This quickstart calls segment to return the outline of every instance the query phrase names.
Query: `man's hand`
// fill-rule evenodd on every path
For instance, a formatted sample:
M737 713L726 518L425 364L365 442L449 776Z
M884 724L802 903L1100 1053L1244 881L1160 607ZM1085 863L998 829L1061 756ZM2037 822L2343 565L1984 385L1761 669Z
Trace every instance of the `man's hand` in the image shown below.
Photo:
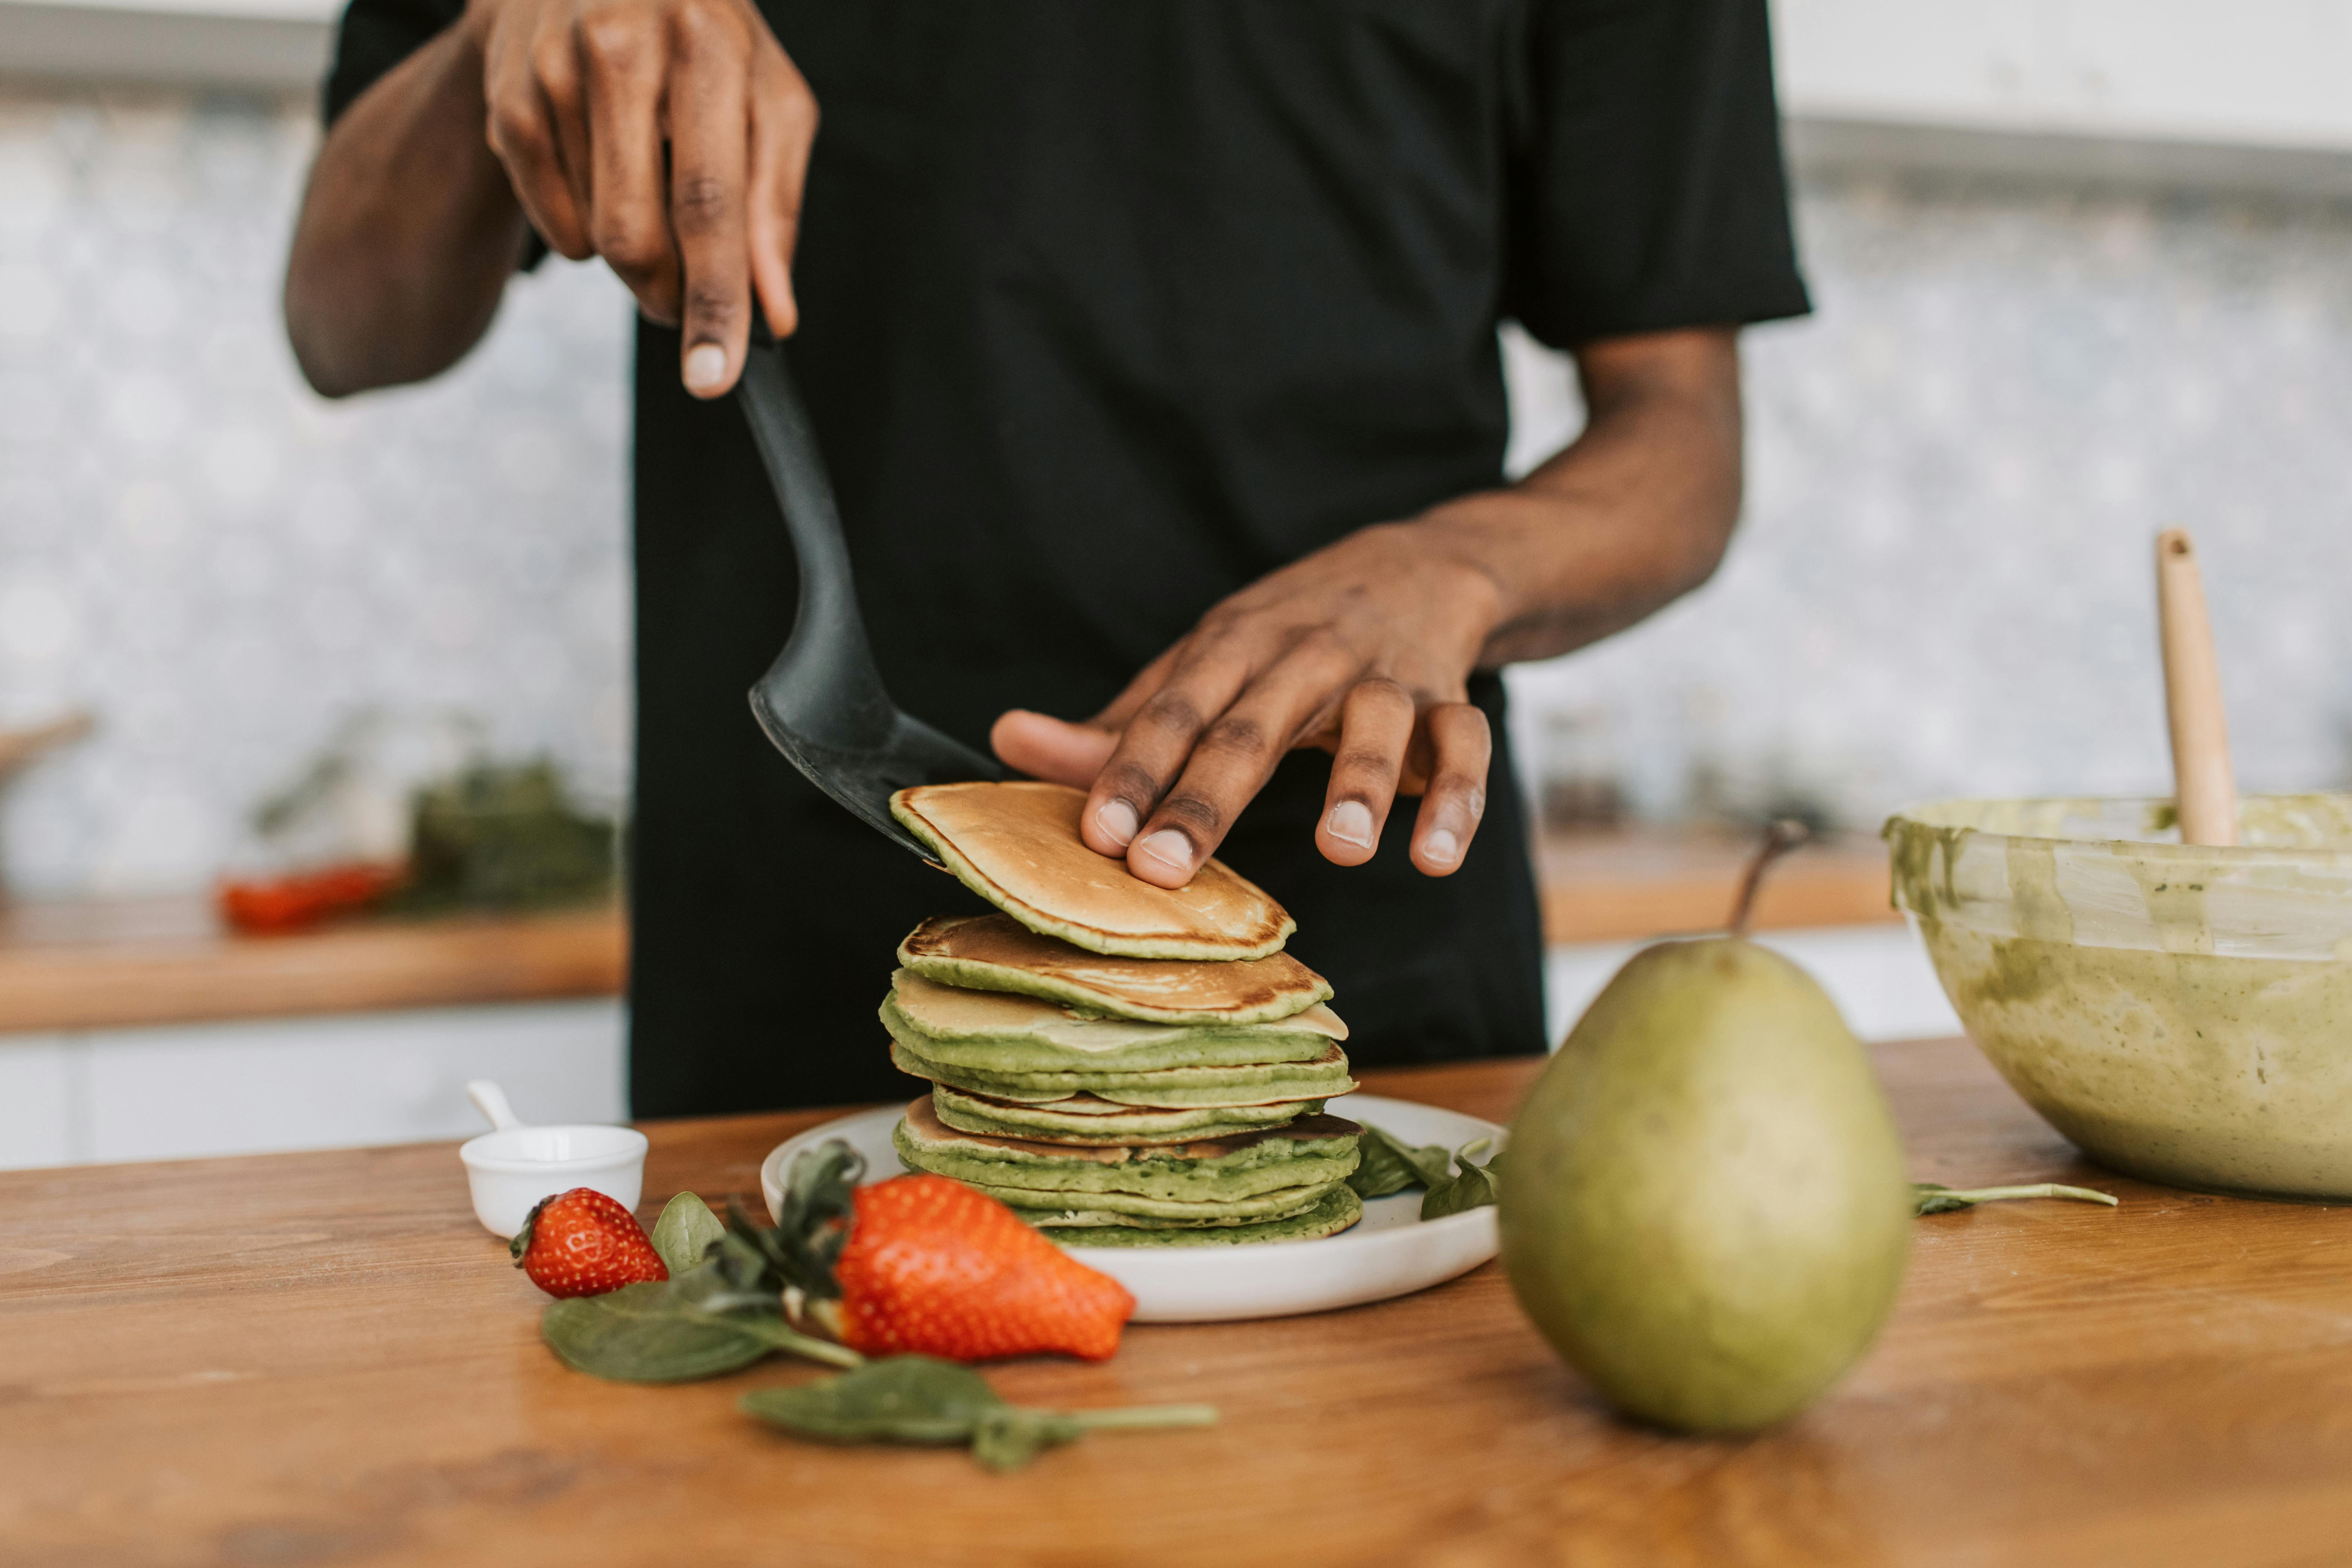
M1482 815L1492 742L1485 714L1466 701L1465 682L1493 626L1500 597L1477 566L1453 554L1433 530L1407 523L1364 530L1275 573L1214 607L1188 637L1154 660L1109 707L1084 726L1016 710L1000 719L991 739L1001 757L1023 772L1092 788L1081 818L1082 837L1099 854L1126 857L1133 875L1165 887L1184 886L1291 748L1317 744L1336 754L1317 845L1328 858L1347 866L1370 859L1398 794L1423 795L1412 841L1413 863L1425 873L1443 876L1456 868Z
M749 0L470 0L464 26L478 38L484 62L488 138L532 224L553 249L575 260L601 255L653 319L682 329L681 376L688 391L706 399L725 394L741 371L755 293L772 331L787 336L797 323L790 274L807 161L819 120L814 97Z
M1594 342L1577 356L1589 415L1584 434L1516 487L1452 500L1411 521L1367 528L1273 574L1214 606L1192 633L1149 665L1108 709L1082 725L1016 710L999 718L991 742L1010 767L1091 790L1080 819L1084 841L1150 883L1181 888L1213 853L1288 750L1314 744L1336 755L1316 843L1328 860L1352 866L1371 859L1397 795L1421 794L1409 856L1422 872L1442 877L1459 868L1482 816L1493 742L1484 712L1465 700L1469 674L1512 659L1550 658L1630 625L1709 576L1727 543L1738 505L1740 421L1736 338L1729 330L1694 330Z

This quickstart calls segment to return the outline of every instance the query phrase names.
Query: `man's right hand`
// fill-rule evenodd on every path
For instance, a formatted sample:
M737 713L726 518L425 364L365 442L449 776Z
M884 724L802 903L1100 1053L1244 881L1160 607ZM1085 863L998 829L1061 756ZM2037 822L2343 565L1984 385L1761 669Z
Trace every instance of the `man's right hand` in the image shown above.
M788 335L797 323L790 271L808 157L819 115L810 89L749 0L470 0L464 26L475 35L484 60L488 139L530 221L551 248L574 260L600 255L631 289L647 317L682 329L681 376L688 392L709 399L731 389L743 363L754 293L776 335Z

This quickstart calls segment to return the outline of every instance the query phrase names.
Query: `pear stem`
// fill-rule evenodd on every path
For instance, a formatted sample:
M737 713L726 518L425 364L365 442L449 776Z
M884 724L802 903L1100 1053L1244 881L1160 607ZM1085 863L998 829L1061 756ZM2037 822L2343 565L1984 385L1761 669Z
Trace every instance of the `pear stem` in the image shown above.
M1727 928L1733 937L1745 937L1764 873L1776 859L1811 839L1811 830L1802 822L1790 817L1773 821L1766 831L1764 839L1746 868Z

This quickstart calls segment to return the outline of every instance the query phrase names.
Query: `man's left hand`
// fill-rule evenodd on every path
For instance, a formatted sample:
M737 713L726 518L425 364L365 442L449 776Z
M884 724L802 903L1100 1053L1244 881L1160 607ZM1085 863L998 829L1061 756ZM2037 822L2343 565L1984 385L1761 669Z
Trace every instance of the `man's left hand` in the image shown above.
M1007 764L1035 776L1092 788L1080 819L1084 840L1099 854L1125 857L1134 876L1168 888L1182 887L1212 854L1288 750L1313 744L1336 756L1316 842L1326 858L1347 866L1371 859L1397 795L1421 795L1410 855L1422 872L1445 876L1459 866L1482 816L1492 741L1485 712L1466 701L1466 682L1495 625L1502 597L1486 574L1423 523L1369 527L1269 575L1215 605L1190 634L1150 663L1106 710L1082 725L1016 710L996 721L991 742Z

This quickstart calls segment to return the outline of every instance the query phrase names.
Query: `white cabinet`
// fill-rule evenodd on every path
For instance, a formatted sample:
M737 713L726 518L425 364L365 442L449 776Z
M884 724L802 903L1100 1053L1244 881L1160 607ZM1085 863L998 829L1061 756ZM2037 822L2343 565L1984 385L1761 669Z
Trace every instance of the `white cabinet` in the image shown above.
M330 0L0 0L0 58L10 77L46 77L109 84L133 82L286 91L314 91L331 56L341 5Z
M0 1168L61 1164L72 1159L71 1131L75 1103L71 1037L55 1034L0 1035Z
M0 1035L0 1168L377 1144L463 1136L484 1129L462 1092L467 1078L496 1078L527 1121L614 1121L625 1116L625 1010L616 999L590 1000L40 1035Z
M1795 116L2146 140L2352 151L2352 0L1776 0L1775 39L1782 105Z

